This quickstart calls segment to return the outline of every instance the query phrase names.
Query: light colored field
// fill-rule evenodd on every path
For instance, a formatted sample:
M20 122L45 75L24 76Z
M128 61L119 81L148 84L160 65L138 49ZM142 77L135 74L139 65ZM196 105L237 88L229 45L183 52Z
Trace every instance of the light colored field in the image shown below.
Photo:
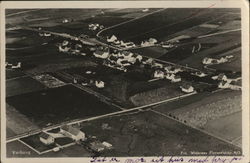
M207 132L212 133L212 134L225 139L231 141L236 145L242 146L241 145L242 127L242 113L240 110L239 112L224 116L218 119L213 120L209 120L205 126L203 127ZM236 142L233 140L237 140Z
M7 137L13 136L24 133L29 131L38 129L38 126L37 126L33 123L24 115L18 112L15 108L11 106L6 103L6 119L7 133Z
M236 91L224 90L212 94L207 96L207 97L199 101L177 109L169 112L174 116L177 117L182 121L186 121L186 123L192 126L203 128L206 124L209 121L213 120L218 119L225 116L230 115L239 111L241 111L241 91Z

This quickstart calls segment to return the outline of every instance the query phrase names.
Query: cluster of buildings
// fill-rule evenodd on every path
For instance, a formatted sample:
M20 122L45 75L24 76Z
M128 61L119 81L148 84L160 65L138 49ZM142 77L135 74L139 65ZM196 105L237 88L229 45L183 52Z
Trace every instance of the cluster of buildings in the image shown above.
M128 67L136 63L137 62L142 62L143 57L140 55L134 54L130 52L126 51L120 51L118 52L114 52L110 54L110 55L107 59L104 64L109 67L110 67L127 72L127 67Z
M89 24L88 26L89 30L93 31L100 30L104 29L104 26L102 25L97 24L99 23L95 23L93 24Z
M110 36L112 37L107 37L107 42L115 45L118 47L123 48L132 48L137 46L132 42L131 41L129 42L125 42L122 40L118 40L118 38L114 35Z
M14 64L6 62L5 64L5 68L8 69L17 69L21 68L21 62L17 62L17 64Z
M228 78L225 74L222 73L218 75L212 77L213 80L215 80L219 81L218 88L224 89L228 88L234 90L241 90L241 86L235 84L235 82L238 82L236 81L241 80L241 76L240 78L232 79Z
M158 41L154 38L149 38L149 39L141 42L141 46L143 47L152 46L156 44L157 42Z
M60 52L71 54L76 55L86 56L86 53L82 51L82 45L80 44L73 44L66 40L65 40L60 44L58 46L59 53Z
M202 63L206 65L221 64L222 63L229 62L231 58L235 57L233 55L229 55L229 56L222 57L218 59L217 59L206 57L202 60Z
M154 73L153 76L155 78L165 79L163 78L170 80L172 82L179 82L181 81L181 77L176 73L184 71L182 69L178 67L168 66L163 66L163 65L158 63L154 63L153 65L152 63L152 67L156 67L157 68Z
M74 77L73 82L74 84L78 84L79 83L84 86L93 85L94 85L98 88L104 88L105 86L105 82L101 80L96 80L88 79L82 80L84 79L79 80L75 78Z
M63 136L71 139L75 142L87 142L87 146L93 151L97 152L101 152L106 149L111 149L113 145L105 141L101 142L98 140L87 140L92 138L87 138L87 137L84 132L83 132L78 128L74 127L71 125L65 125L60 127L60 130L58 134L59 134L63 135ZM53 135L58 135L56 134L52 134L48 132L41 132L39 136L40 141L45 145L50 145L55 143L56 141L56 137ZM57 147L52 150L56 151L61 150L59 149L61 148Z

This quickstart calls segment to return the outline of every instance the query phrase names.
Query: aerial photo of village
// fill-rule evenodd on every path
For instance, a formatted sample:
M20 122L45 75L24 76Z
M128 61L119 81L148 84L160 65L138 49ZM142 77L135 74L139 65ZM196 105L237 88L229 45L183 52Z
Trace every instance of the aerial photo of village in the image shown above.
M242 118L241 23L241 10L237 8L119 8L45 9L34 8L30 9L5 9L6 50L5 61L6 83L6 156L11 158L34 157L76 157L115 156L119 157L138 156L177 156L242 155Z

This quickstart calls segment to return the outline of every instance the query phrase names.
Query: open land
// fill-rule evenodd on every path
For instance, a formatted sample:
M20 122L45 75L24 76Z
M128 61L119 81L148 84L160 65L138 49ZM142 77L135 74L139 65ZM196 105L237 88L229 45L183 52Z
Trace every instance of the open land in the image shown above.
M138 156L181 155L186 152L190 155L212 155L208 151L226 152L218 155L240 155L242 143L241 74L241 17L239 9L233 8L112 8L100 9L16 9L6 10L6 81L7 157L79 157L102 156ZM84 133L86 139L77 141L61 132L62 125L68 125L76 128L79 132ZM49 133L55 139L53 143L48 145L41 141L40 136L41 132ZM204 64L204 57L219 61L224 59L223 63ZM98 151L103 148L103 141L112 146ZM229 86L220 86L224 82L229 82ZM140 43L149 41L149 46ZM129 42L130 46L120 45Z

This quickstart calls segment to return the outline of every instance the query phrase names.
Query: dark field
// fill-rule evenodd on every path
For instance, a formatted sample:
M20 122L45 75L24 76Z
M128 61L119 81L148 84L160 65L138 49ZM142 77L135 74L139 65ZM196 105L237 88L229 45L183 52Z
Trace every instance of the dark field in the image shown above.
M112 112L117 111L117 109L107 105L107 104L101 102L96 98L71 85L67 85L62 87L41 91L24 94L11 97L6 99L7 103L13 106L21 113L25 115L30 119L36 124L43 127L49 123L53 124L67 121L79 118L85 118L104 114Z
M119 39L134 41L135 43L139 43L142 41L151 37L155 38L158 40L162 41L162 38L177 32L203 23L210 20L214 19L223 14L230 12L240 12L236 9L202 9L198 8L178 9L169 8L162 11L142 18L132 22L127 23L105 31L100 34L103 36L109 36L113 34L117 35Z
M6 70L6 80L13 78L20 77L25 75L22 71L16 70Z
M39 138L39 134L41 133L30 136L19 139L29 145L35 149L40 152L43 152L54 148L57 147L55 144L46 145L41 142Z
M107 151L102 154L104 156L149 156L162 155L166 156L175 155L181 155L180 151L185 151L189 154L189 151L193 151L208 152L209 150L224 151L231 151L238 150L237 148L227 144L217 139L200 132L168 118L154 113L150 111L142 112L137 114L112 117L89 122L87 123L82 123L82 131L89 135L94 135L101 141L106 141L112 144L114 148L113 150ZM105 123L106 123L112 128L108 130L103 130L101 127Z
M46 89L46 87L44 85L28 76L24 76L16 79L8 80L6 83L6 97L8 97L22 94L36 91Z

